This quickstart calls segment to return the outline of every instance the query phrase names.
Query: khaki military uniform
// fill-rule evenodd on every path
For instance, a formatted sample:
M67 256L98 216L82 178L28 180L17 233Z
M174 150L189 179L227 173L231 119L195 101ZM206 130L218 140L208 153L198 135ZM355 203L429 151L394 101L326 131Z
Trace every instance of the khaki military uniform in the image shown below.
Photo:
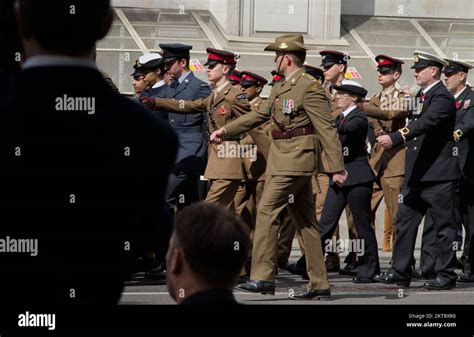
M404 176L405 168L405 150L403 144L386 150L377 143L376 143L371 152L370 159L370 164L377 178L374 184L374 190L371 203L372 213L372 220L375 221L375 214L383 196L391 222L388 222L384 229L384 241L390 243L390 238L395 239L395 231L393 228L396 221L396 216L398 209L399 195ZM393 86L371 98L369 102L363 105L364 111L370 119L372 125L376 136L386 133L391 133L405 127L408 110L402 108L406 106L403 100L406 94L395 86ZM392 106L388 106L391 102ZM398 111L396 107L400 107Z
M265 183L265 170L271 143L269 132L270 128L270 120L262 125L254 129L249 131L247 136L241 140L240 144L256 145L258 148L257 159L254 161L246 157L243 158L246 175L246 179L239 187L234 200L236 211L249 226L251 230L250 234L251 242L253 242L253 238L257 213L257 208L263 192ZM291 251L293 239L295 235L295 230L291 223L288 213L285 209L279 216L281 227L278 243L278 259L283 263L287 263ZM258 109L265 100L260 97L253 99L250 103L252 109Z
M243 161L245 169L245 179L240 185L235 197L235 203L236 213L240 215L247 224L253 229L255 225L257 206L263 192L265 180L266 160L270 146L270 140L268 135L269 123L267 123L251 130L247 136L241 140L240 145L257 146L258 150L255 158L244 156ZM258 97L253 100L250 103L252 109L258 109L260 105L265 99Z
M234 198L241 182L245 177L243 161L239 150L240 140L238 137L234 139L226 141L219 145L213 144L209 144L208 151L208 160L204 176L210 180L210 187L205 201L218 203L230 208L234 208ZM156 108L168 111L187 113L196 112L208 112L208 126L211 133L219 128L224 126L233 120L251 111L249 103L245 95L232 86L230 82L227 82L220 87L214 89L212 94L206 98L190 101L181 101L170 99L156 99Z
M327 174L329 165L329 161L325 152L322 150L321 157L321 166L318 174L317 174L312 182L313 188L313 192L315 195L315 206L316 218L319 222L325 202L330 182L330 175ZM330 101L331 109L330 113L334 121L339 116L342 110L336 107L336 90L331 91L326 88L326 95ZM348 206L345 208L349 233L349 239L357 239L357 233L352 219L352 215ZM300 237L297 237L302 255L305 255L305 249L304 244ZM339 227L337 227L334 233L335 240L338 240L340 236L339 231Z
M334 122L330 115L330 106L323 87L314 78L306 74L303 69L299 69L282 81L275 84L268 100L251 113L225 126L227 137L233 137L257 126L270 119L271 123L272 138L267 165L265 188L258 209L252 256L251 280L274 281L276 262L277 241L280 228L278 217L282 210L288 207L289 214L304 243L307 256L307 271L310 279L308 289L322 289L329 288L322 252L322 246L315 216L315 206L312 193L311 178L319 171L321 147L325 150L328 161L328 172L338 172L344 170L344 165L341 147ZM281 132L281 126L287 130L308 130L308 127L314 127L316 133L305 134L286 139L275 139L274 133Z

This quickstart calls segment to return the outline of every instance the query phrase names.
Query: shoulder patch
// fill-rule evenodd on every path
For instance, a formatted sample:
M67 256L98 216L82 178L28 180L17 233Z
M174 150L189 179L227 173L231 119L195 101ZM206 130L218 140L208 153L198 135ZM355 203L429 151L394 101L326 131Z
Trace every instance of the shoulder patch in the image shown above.
M202 82L200 85L201 88L209 88L209 84L205 82Z
M317 91L320 87L319 83L316 80L315 83L312 83L309 88L308 90L311 91Z
M317 80L312 76L306 73L302 73L302 77L303 77L311 81L312 82L317 82Z
M247 96L244 94L240 94L236 96L236 99L239 100L247 99Z

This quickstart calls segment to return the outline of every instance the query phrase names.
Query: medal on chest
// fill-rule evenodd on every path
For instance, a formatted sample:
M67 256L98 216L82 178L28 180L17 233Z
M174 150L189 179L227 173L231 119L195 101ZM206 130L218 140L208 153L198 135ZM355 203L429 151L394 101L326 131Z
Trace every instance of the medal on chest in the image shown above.
M284 99L283 102L283 113L286 115L291 115L293 111L294 107L294 100L290 99Z

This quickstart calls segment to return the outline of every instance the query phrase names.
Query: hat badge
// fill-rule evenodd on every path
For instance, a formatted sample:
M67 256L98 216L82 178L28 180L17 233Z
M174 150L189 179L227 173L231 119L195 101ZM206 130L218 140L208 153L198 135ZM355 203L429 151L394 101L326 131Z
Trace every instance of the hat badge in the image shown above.
M140 60L136 60L136 62L135 66L138 68L142 66L142 64L138 61Z
M279 46L279 48L284 50L288 48L288 44L284 42L282 42Z
M418 54L415 54L414 57L414 62L417 63L420 61Z

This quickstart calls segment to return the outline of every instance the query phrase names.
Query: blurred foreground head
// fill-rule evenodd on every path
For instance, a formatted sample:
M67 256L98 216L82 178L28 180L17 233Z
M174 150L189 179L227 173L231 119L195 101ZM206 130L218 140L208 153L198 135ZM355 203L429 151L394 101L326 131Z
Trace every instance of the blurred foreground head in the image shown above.
M51 54L75 56L87 56L92 54L96 42L106 36L113 20L113 16L110 5L110 0L86 0L76 1L54 0L16 0L16 16L20 34L27 58L39 54Z
M167 266L168 288L171 296L179 303L188 297L202 290L215 289L232 289L235 284L249 253L250 243L248 227L236 217L235 213L230 211L219 205L200 202L190 205L176 215L173 234L170 241L170 245L167 256Z

